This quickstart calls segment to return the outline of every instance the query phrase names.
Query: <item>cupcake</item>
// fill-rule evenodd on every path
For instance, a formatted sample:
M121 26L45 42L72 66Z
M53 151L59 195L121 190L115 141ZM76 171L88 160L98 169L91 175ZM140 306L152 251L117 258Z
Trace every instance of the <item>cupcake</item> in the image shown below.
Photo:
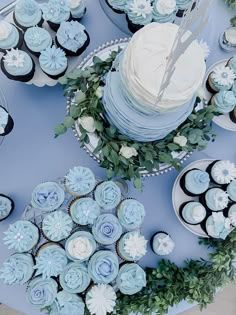
M236 178L236 169L235 164L227 160L216 160L209 165L206 170L209 174L211 178L211 179L215 184L222 185L228 184L233 180Z
M64 290L70 293L81 293L85 291L88 287L91 281L91 279L89 275L86 267L84 264L77 262L72 262L67 265L64 269L59 278L60 280L60 284Z
M31 279L34 273L34 261L32 255L28 254L14 254L8 258L3 262L3 266L0 270L0 278L5 283L3 284L14 285L23 285Z
M92 225L97 217L100 215L101 210L99 205L90 197L82 197L84 198L80 198L73 200L69 208L69 212L74 222L78 223L77 224L85 226L86 225Z
M116 295L115 291L112 286L103 284L99 284L91 287L91 289L87 292L86 297L86 305L88 309L91 314L99 314L103 315L108 313L112 313L115 307L116 303Z
M106 284L110 283L115 280L118 274L119 268L119 263L118 258L116 254L110 251L106 250L102 250L97 252L93 255L89 261L88 268L88 272L90 276L95 283L101 283Z
M213 69L213 70L209 75L206 85L207 89L210 93L216 93L222 90L230 90L234 82L235 78L236 77L234 72L230 67L226 66L218 66Z
M146 273L138 264L132 263L129 264L125 264L120 268L116 282L117 285L122 294L128 295L132 295L137 293L143 289L146 285Z
M221 211L227 208L229 201L228 194L223 190L219 188L212 188L208 190L205 195L203 195L200 199L201 203L206 206L209 210L214 211Z
M232 69L234 73L236 76L236 55L229 59L228 63L227 61L227 66L230 67L231 71Z
M31 203L33 207L43 211L44 212L49 212L53 211L57 209L63 204L65 197L65 193L63 189L55 182L44 182L46 183L39 184L34 190L32 194Z
M229 183L226 190L228 195L231 201L232 200L234 202L236 202L236 179L235 179L231 181L230 184Z
M106 0L106 2L108 5L115 13L120 14L124 13L125 9L126 9L127 1L125 0Z
M152 239L152 243L151 245L154 253L158 255L163 256L168 255L172 253L175 247L175 244L172 239L167 233L163 232L159 232L155 234Z
M9 197L3 194L0 194L0 221L2 221L6 219L12 212L14 208L14 204L13 200Z
M230 225L230 219L225 217L223 214L223 212L213 212L211 216L208 217L205 223L205 224L202 225L203 229L210 237L215 238L219 238L224 239L230 234L233 229Z
M236 123L236 108L235 106L234 110L232 110L229 114L229 116L232 122Z
M45 280L40 277L37 277L30 282L27 288L26 294L27 302L33 306L41 309L49 306L54 303L54 302L56 298L58 289L58 285L56 281L50 278Z
M189 201L181 205L180 210L180 214L182 219L188 224L193 225L197 225L201 223L206 217L206 210L204 206L201 203L193 201Z
M46 20L52 30L56 32L60 26L61 23L69 20L71 16L70 9L69 1L67 0L49 0L48 2L43 4L42 6L43 16L44 20Z
M65 177L65 186L68 192L73 195L76 196L81 196L86 195L92 191L94 189L96 181L95 182L95 177L92 171L88 168L80 166L76 167L73 167L75 168L69 170L68 174Z
M16 4L14 13L13 14L13 19L15 24L20 28L25 31L26 29L36 25L41 27L43 23L42 12L39 6L35 0L18 0Z
M228 217L230 220L232 226L236 227L236 204L232 205L229 209L228 213Z
M177 14L175 14L179 17L183 17L185 11L189 9L189 8L192 4L192 0L176 0L177 10L178 8ZM192 7L193 10L195 6L195 2Z
M14 126L14 122L12 118L9 114L7 110L3 107L0 104L0 136L5 136L11 132Z
M40 56L40 53L48 47L51 47L53 42L50 34L46 29L42 28L35 26L37 27L32 27L28 29L27 30L24 35L24 39L26 47L30 53L38 57Z
M125 233L118 242L117 245L117 251L120 257L124 260L133 262L136 261L140 260L146 254L147 250L147 240L145 240L144 236L139 233L141 232L137 231L133 231L131 232Z
M155 0L154 4L153 5L153 19L155 22L162 23L173 22L175 18L176 12L177 11L176 0Z
M67 255L70 260L84 262L82 261L87 261L94 253L96 249L96 243L92 234L88 232L84 231L79 231L74 233L73 233L66 242L65 246Z
M43 219L42 226L42 230L43 234L47 240L54 242L58 242L63 240L67 238L71 233L73 226L73 222L68 214L61 211L56 211L56 212L49 214Z
M12 48L17 49L15 48L19 48L20 49L23 43L23 33L12 24L6 21L0 21L0 52L1 52L5 53L7 49L8 50Z
M213 105L215 106L217 111L221 114L227 114L234 110L234 109L236 105L236 98L233 92L231 91L224 91L222 90L220 91L214 95L213 96L210 101L211 105Z
M78 56L82 54L88 46L90 42L90 38L83 25L76 21L72 21L70 22L62 22L57 32L55 40L58 47L59 47L64 50L67 56Z
M36 264L34 268L35 270L36 268L36 276L38 275L42 275L42 278L45 279L52 277L57 277L64 269L68 262L65 250L59 245L57 244L51 243L47 243L43 245L42 245L38 251L37 253L36 260Z
M127 3L126 10L126 16L128 23L129 30L134 33L143 27L151 22L153 18L153 8L150 0L131 0Z
M110 210L116 207L117 207L121 200L121 191L119 187L112 181L105 181L97 185L97 186L94 193L95 199L98 204L105 210Z
M55 80L64 75L67 69L68 65L68 61L66 57L65 53L62 49L58 48L55 47L57 46L47 47L44 51L42 51L39 57L39 63L41 68L43 72L51 78Z
M236 27L233 27L231 26L223 32L219 39L219 43L222 49L228 52L235 50L236 46L236 39L235 41L236 35Z
M12 49L8 51L4 55L1 60L1 67L2 71L9 79L17 81L26 82L30 81L33 77L35 72L35 64L32 58L25 52L21 50L16 49Z
M28 221L25 221L21 220L14 223L15 224L10 224L8 229L5 233L4 231L5 237L2 239L4 240L4 244L8 246L9 249L14 249L15 251L20 253L29 251L36 246L39 240L39 229L32 223Z
M101 244L104 245L110 245L115 243L121 237L122 231L122 227L117 218L117 217L112 214L102 214L96 219L92 228L92 232L96 241Z
M139 228L142 224L144 220L145 214L145 209L143 205L143 204L136 200L132 199L127 199L123 201L122 201L118 207L117 211L117 215L120 222L122 226L128 230L131 230Z
M197 196L204 193L209 188L210 180L209 174L207 172L197 169L193 169L188 171L181 177L180 181L180 185L185 194L189 195L190 196Z
M70 9L72 17L72 19L78 21L78 22L82 19L86 12L85 0L69 0ZM126 0L122 0L124 1Z

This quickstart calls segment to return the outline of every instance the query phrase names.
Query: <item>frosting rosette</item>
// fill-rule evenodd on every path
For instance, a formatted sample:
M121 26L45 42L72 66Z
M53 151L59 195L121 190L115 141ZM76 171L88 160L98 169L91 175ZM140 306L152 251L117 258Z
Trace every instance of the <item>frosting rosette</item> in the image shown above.
M151 22L153 15L152 17L153 8L150 0L130 0L127 4L126 8L126 12L128 16L132 23L141 25L145 25Z
M4 50L17 47L19 43L20 38L19 36L19 32L14 25L8 22L3 20L4 21L0 21L0 49L4 51Z
M120 189L114 182L110 181L104 181L97 186L94 194L96 202L105 210L110 210L114 208L120 203L121 199L121 191Z
M231 226L231 222L230 219L225 217L222 212L213 212L211 216L210 215L206 221L206 228L207 234L214 238L217 238L226 239L226 237L230 234L233 229Z
M32 198L31 202L32 206L43 211L48 212L53 211L57 209L61 206L64 201L65 197L65 193L63 189L55 182L44 182L46 183L39 184L34 190L32 194Z
M207 172L196 169L194 169L190 171L185 175L185 186L187 190L194 194L201 194L205 192L208 188L209 187L210 179L209 175Z
M118 242L117 247L118 254L119 254L121 258L126 260L129 261L137 261L139 260L146 254L147 250L147 240L145 240L144 236L140 234L140 231L130 231L132 232L125 233Z
M28 29L26 31L24 35L24 39L27 46L31 51L36 52L40 52L49 47L52 45L52 38L50 34L46 29L35 26Z
M127 199L123 201L122 201L119 207L117 212L118 218L122 226L124 227L128 230L136 229L136 228L140 227L144 220L145 214L145 209L142 203L133 199Z
M200 223L205 219L206 215L206 210L204 206L201 203L193 201L190 201L185 204L180 212L182 217L186 223L195 225Z
M100 283L107 284L113 281L117 277L119 269L119 264L117 255L110 251L106 250L101 250L94 254L91 258L88 265L88 272L92 279L95 283Z
M177 11L176 1L174 0L156 0L153 5L153 20L160 23L172 22L174 20L176 11Z
M68 264L60 275L59 280L60 278L60 283L63 289L68 292L71 293L80 293L86 290L89 285L91 281L90 275L89 275L86 267L83 263L77 262L73 262Z
M230 112L235 108L236 104L236 98L233 92L231 91L225 91L223 90L214 95L212 102L213 100L213 103L216 107L217 111L221 114L226 114Z
M90 197L84 197L75 200L71 203L70 208L70 213L72 218L75 223L82 225L90 225L94 223L95 219L99 216L101 211L100 207L97 202Z
M172 253L175 247L175 244L172 239L168 234L163 232L158 232L154 237L152 243L153 251L158 255L164 256Z
M55 45L51 47L47 47L44 51L42 51L39 58L39 62L41 67L43 71L52 76L56 76L62 73L67 69L68 63L65 53L61 48L57 48Z
M70 9L69 2L66 0L50 0L46 3L45 3L42 5L43 17L46 21L48 21L59 24L60 23L69 19L70 15Z
M236 202L236 180L233 180L227 187L227 194L228 194L230 199L235 202Z
M122 227L117 218L117 217L112 214L101 214L96 220L92 228L92 232L96 241L101 244L106 245L110 245L116 242L120 237L122 233Z
M34 270L34 262L32 256L29 254L14 254L8 258L4 261L3 266L0 270L0 278L5 284L12 285L16 284L18 285L22 285L29 281L32 276L33 276Z
M211 169L211 175L214 181L219 184L223 185L224 184L228 184L233 180L236 178L236 169L235 164L227 160L222 160L214 163Z
M231 68L227 66L218 66L216 67L215 67L210 75L210 80L219 92L219 90L229 90L232 86L234 82L236 76Z
M228 194L226 192L219 188L210 188L205 195L205 199L207 207L211 210L214 211L220 211L226 208L229 202Z

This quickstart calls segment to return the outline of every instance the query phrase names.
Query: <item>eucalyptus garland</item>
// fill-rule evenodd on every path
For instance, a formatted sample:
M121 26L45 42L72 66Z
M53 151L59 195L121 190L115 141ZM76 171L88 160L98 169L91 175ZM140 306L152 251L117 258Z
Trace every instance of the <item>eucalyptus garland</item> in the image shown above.
M234 9L236 8L236 0L224 0L226 4L230 7Z
M113 63L119 51L113 51L108 59L104 61L96 56L93 59L93 65L82 70L77 69L63 77L59 81L64 87L65 95L70 98L74 98L75 102L70 106L68 114L65 118L64 122L55 127L54 131L56 137L66 132L68 128L74 128L76 122L78 122L81 135L80 137L81 147L89 142L89 132L95 132L100 140L93 153L98 154L101 162L100 166L106 169L108 178L119 176L127 180L133 180L135 187L140 190L142 186L140 172L143 171L153 172L155 170L159 171L161 163L165 163L174 167L179 170L181 166L180 160L174 157L173 152L179 153L183 151L189 153L197 149L201 150L205 148L208 141L214 141L215 136L212 132L211 122L214 116L217 115L215 107L211 105L197 111L195 110L182 125L161 140L152 142L144 143L134 141L119 132L114 126L110 125L104 115L104 107L102 101L102 91L104 84L104 77L108 71L112 68ZM196 104L201 100L197 97Z

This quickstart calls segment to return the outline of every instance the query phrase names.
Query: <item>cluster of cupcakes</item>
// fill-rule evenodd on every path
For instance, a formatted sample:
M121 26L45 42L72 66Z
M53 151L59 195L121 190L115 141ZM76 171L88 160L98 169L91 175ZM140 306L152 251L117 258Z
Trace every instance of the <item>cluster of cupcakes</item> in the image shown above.
M190 225L200 225L203 231L209 236L213 238L220 238L225 239L236 226L236 168L234 164L226 160L216 160L209 165L205 171L198 169L192 169L186 172L180 179L180 185L184 193L192 198L188 201L182 204L179 211L183 221Z
M68 56L78 56L83 53L89 44L90 38L83 25L79 23L86 11L84 0L49 0L40 6L35 0L18 0L13 13L13 18L14 24L6 21L0 21L0 51L4 53L1 62L1 68L3 72L9 79L27 82L33 78L35 73L35 63L32 56L39 58L39 66L44 73L51 78L56 80L66 72L68 65ZM51 29L50 33L48 27Z
M7 259L0 270L0 278L7 284L27 284L27 300L34 306L41 309L47 309L48 314L59 314L83 315L85 311L85 304L91 314L103 314L110 313L115 305L117 289L124 294L131 295L136 293L146 286L146 273L137 263L146 253L147 241L141 233L140 228L144 220L145 214L144 206L135 199L123 199L120 187L113 181L98 182L91 170L85 167L78 166L71 169L61 182L45 182L37 186L32 193L31 206L41 217L41 222L36 225L32 222L22 220L10 225L5 234L4 243L16 253Z
M222 115L229 115L232 122L236 123L236 55L235 57L230 58L225 65L216 66L209 75L206 85L208 91L213 94L209 102L210 104L215 105L218 112Z
M128 1L124 0L106 0L107 4L113 9L113 11L119 14L126 14L126 18L128 23L128 26L131 32L135 32L144 26L152 22L165 23L169 22L173 23L176 17L181 17L185 14L183 13L192 6L192 0L132 0Z

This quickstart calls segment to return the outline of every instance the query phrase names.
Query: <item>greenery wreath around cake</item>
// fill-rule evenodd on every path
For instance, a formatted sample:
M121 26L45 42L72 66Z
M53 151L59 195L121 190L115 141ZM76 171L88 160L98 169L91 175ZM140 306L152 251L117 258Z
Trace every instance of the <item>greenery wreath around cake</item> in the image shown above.
M133 180L135 188L142 189L141 172L145 171L149 172L158 171L162 162L178 169L182 168L180 160L176 158L173 152L179 153L182 152L190 153L196 149L200 150L204 149L209 141L214 141L215 135L212 129L212 119L217 113L216 108L212 105L204 107L199 110L195 109L185 122L174 131L169 134L162 140L144 143L134 141L123 135L113 126L112 127L102 113L104 113L104 109L102 99L102 92L104 84L104 77L112 67L113 63L119 51L113 51L108 59L102 60L96 56L93 59L93 65L83 69L77 69L63 77L59 81L64 87L66 96L74 101L70 106L67 115L62 123L56 126L54 130L56 137L66 132L68 128L75 128L75 124L79 124L81 147L90 142L89 136L92 131L98 136L99 141L93 153L95 155L99 155L100 165L107 170L108 179L117 176L127 180ZM198 96L196 100L196 105L201 101Z

